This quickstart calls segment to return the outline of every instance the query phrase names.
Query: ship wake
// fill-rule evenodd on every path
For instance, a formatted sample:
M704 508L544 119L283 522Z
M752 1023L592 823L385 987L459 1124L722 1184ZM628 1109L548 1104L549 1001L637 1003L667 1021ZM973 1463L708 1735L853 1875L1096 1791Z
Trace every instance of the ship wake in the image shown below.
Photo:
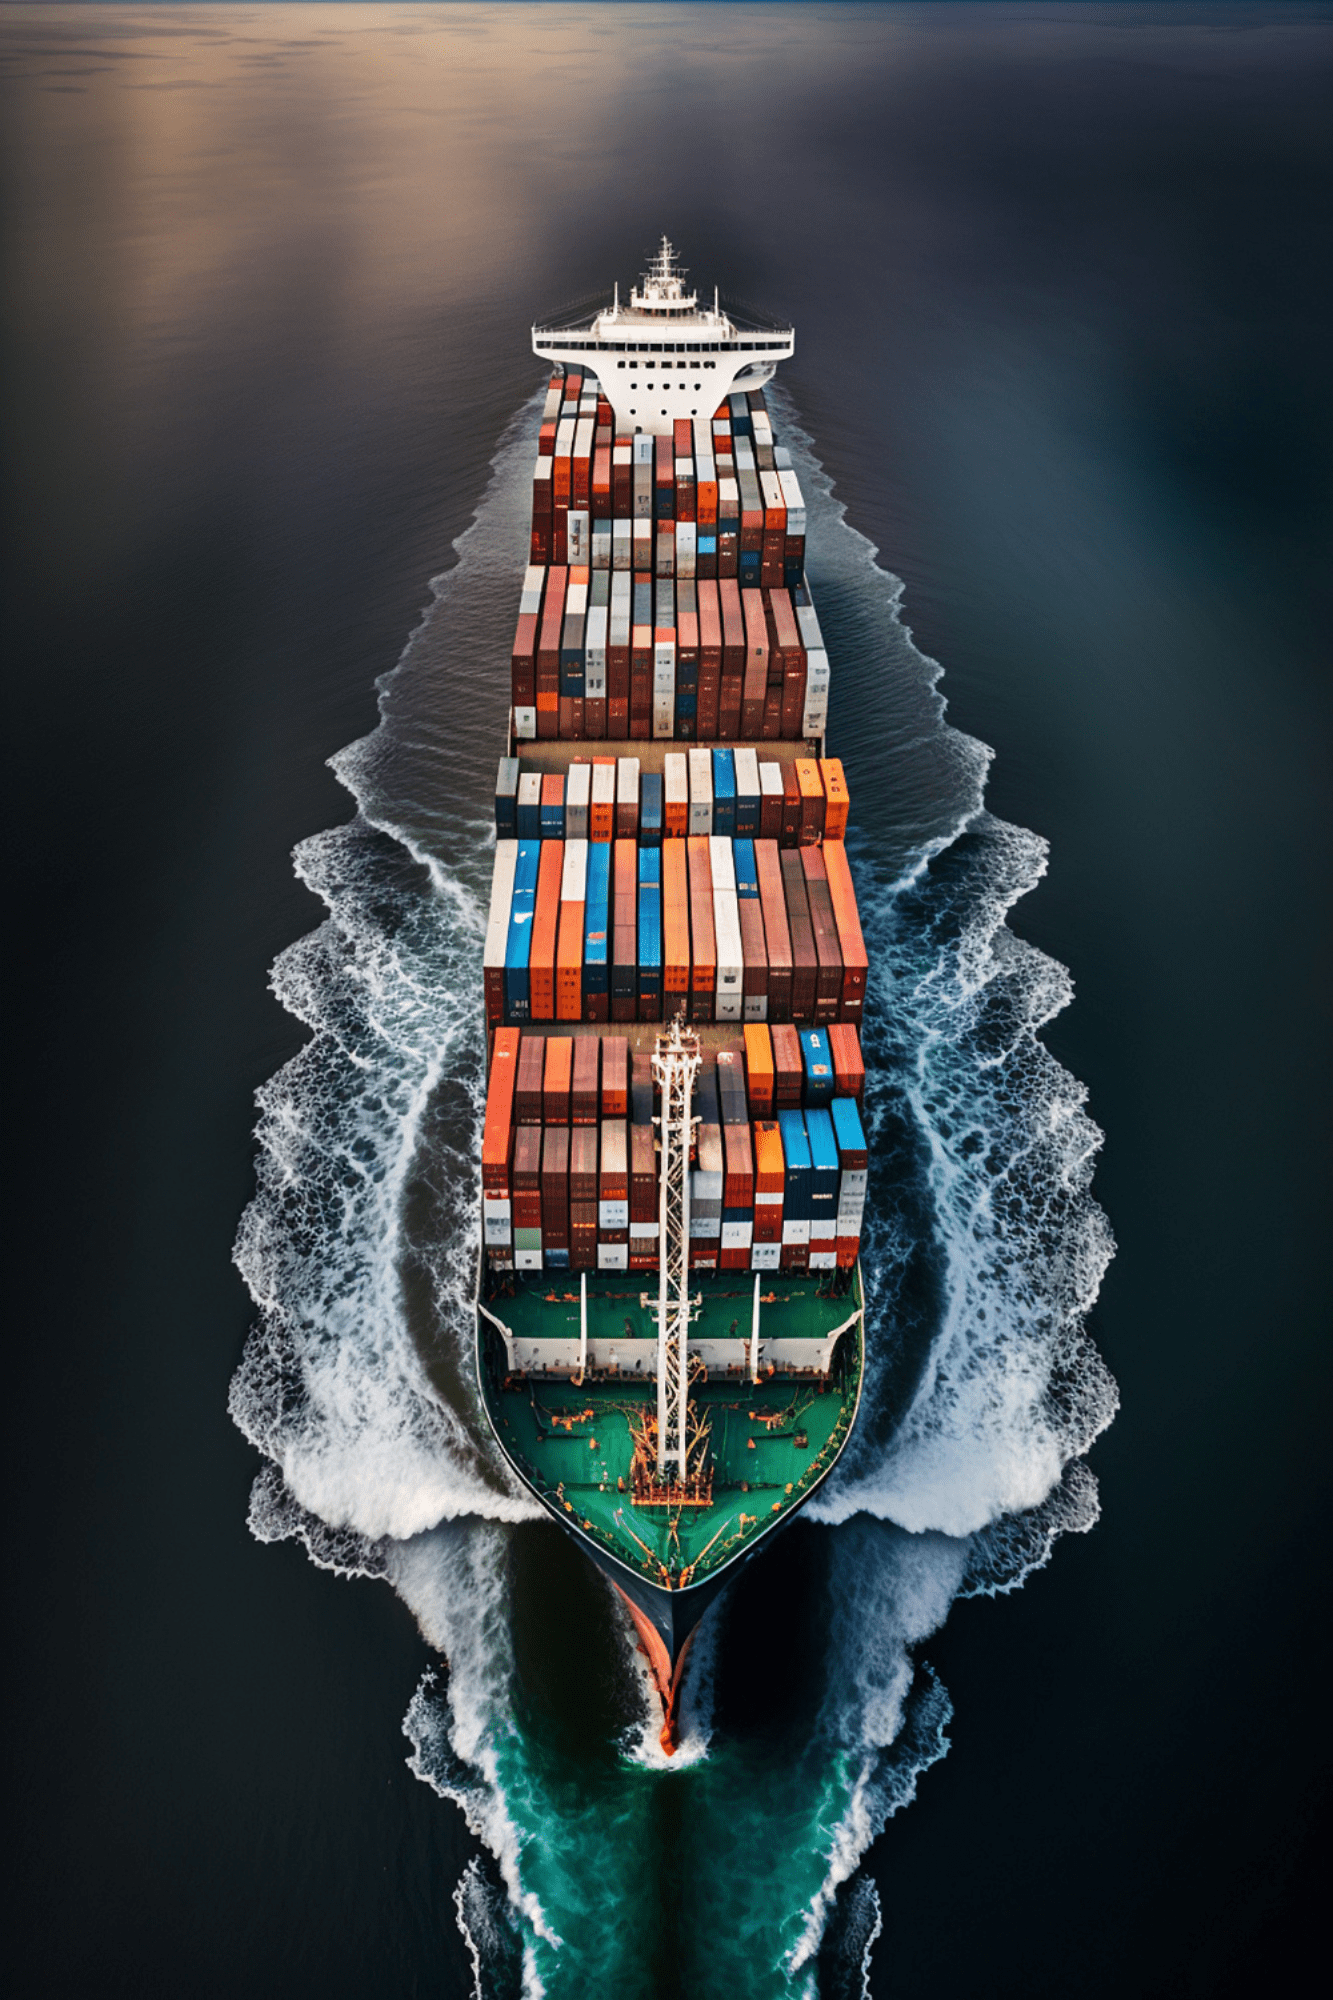
M833 659L857 662L835 686L831 733L849 753L858 891L873 966L866 1044L872 1201L863 1262L868 1304L867 1379L860 1424L833 1479L750 1578L709 1612L687 1681L683 1754L667 1763L656 1749L650 1689L607 1592L591 1591L589 1668L575 1719L535 1696L519 1633L523 1538L554 1535L493 1448L472 1380L473 1287L484 1054L477 995L491 837L481 817L504 724L503 667L458 712L458 664L506 658L536 402L500 445L488 494L381 697L381 727L334 761L356 816L297 849L297 871L326 905L326 921L274 966L274 992L312 1038L260 1094L258 1183L236 1246L257 1319L232 1388L231 1412L263 1457L250 1519L259 1539L297 1538L321 1567L387 1582L410 1607L434 1656L405 1718L412 1770L462 1812L477 1848L451 1893L477 1996L653 1992L663 1971L698 1995L866 1995L881 1917L864 1856L947 1744L950 1701L921 1652L959 1597L1011 1590L1097 1514L1086 1449L1115 1412L1115 1389L1084 1329L1113 1245L1089 1186L1100 1137L1078 1086L1040 1039L1071 993L1069 975L1011 931L1007 917L1045 870L1043 844L984 811L987 750L946 725L937 666L919 654L899 616L899 587L843 515L781 395L770 392L812 506L808 566ZM793 1608L765 1576L788 1574L801 1574L799 1668L788 1660ZM890 783L858 782L857 748L868 744ZM733 1665L740 1640L767 1666L744 1682Z

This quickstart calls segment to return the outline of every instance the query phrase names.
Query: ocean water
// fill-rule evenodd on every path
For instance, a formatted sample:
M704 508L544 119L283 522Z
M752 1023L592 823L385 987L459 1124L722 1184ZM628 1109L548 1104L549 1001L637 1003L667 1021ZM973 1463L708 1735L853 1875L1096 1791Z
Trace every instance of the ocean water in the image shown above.
M5 9L16 632L25 781L17 833L39 967L31 1089L37 1259L15 1465L24 1622L26 1991L713 1995L1248 1992L1298 1934L1323 1765L1306 1631L1320 1487L1321 888L1327 836L1319 595L1328 575L1326 8L365 6ZM835 663L831 735L850 772L862 915L873 946L871 1364L861 1425L834 1482L708 1617L688 1690L682 1755L661 1759L644 1675L604 1586L510 1482L487 1441L471 1381L480 939L536 383L523 331L535 312L634 270L662 225L701 277L793 315L799 352L772 401L814 501L809 570Z

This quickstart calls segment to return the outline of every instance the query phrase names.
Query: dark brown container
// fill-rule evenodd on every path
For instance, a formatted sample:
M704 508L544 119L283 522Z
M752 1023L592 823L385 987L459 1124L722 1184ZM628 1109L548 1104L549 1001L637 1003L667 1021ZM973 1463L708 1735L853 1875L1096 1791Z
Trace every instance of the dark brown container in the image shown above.
M629 1078L629 1045L626 1037L602 1037L602 1063L601 1106L603 1118L624 1119L628 1116Z
M799 1108L802 1096L803 1070L799 1038L796 1028L790 1024L776 1024L771 1029L774 1064L774 1109Z
M522 1125L516 1130L513 1169L513 1184L516 1198L520 1193L531 1197L540 1194L543 1133L539 1124ZM518 1226L541 1226L539 1221L534 1224L519 1224Z
M794 763L790 762L783 765L784 795L782 829L780 843L783 848L796 848L800 840L802 809L801 787Z
M814 1019L819 964L809 912L804 873L799 850L782 850L780 856L791 941L793 966L792 1015L797 1022Z
M769 971L762 903L759 898L747 896L738 900L743 959L743 994L745 1000L763 1000L767 1004L769 988ZM768 1018L766 1009L758 1018ZM747 1010L746 1018L754 1018Z
M545 1057L545 1037L524 1032L520 1045L515 1088L515 1120L521 1126L540 1126L542 1122L542 1099Z
M570 1138L569 1165L569 1193L571 1203L595 1203L597 1199L598 1175L599 1130L596 1125L572 1127ZM594 1210L592 1221L595 1227L596 1218Z
M600 1040L596 1036L575 1037L574 1048L571 1099L571 1121L575 1126L596 1125L600 1118L599 1068Z

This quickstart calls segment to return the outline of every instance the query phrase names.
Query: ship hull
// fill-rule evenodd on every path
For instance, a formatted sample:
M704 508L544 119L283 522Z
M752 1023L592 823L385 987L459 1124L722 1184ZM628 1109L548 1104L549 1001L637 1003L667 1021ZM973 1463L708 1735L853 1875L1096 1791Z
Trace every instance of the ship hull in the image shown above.
M658 1583L634 1569L583 1529L566 1505L559 1504L533 1480L521 1458L508 1445L496 1398L497 1372L493 1324L481 1304L484 1282L484 1252L479 1271L477 1326L477 1378L492 1435L516 1479L615 1588L636 1633L639 1648L646 1660L663 1710L662 1747L669 1756L676 1749L679 1704L684 1671L690 1647L703 1616L746 1566L798 1515L835 1468L846 1440L797 1502L788 1505L728 1561L694 1584ZM854 1427L863 1381L863 1322L858 1322L847 1437Z

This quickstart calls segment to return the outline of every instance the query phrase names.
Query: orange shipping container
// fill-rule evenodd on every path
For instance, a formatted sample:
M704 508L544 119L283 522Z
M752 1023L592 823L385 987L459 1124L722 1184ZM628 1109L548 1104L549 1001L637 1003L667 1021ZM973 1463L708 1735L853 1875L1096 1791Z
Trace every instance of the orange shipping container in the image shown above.
M826 841L844 839L848 820L849 806L849 792L841 759L821 759L819 767L826 800L823 836Z
M549 1126L569 1124L572 1090L573 1038L566 1036L553 1036L546 1039L542 1093L543 1124Z
M842 841L829 841L824 846L824 863L838 934L844 970L842 998L844 1009L855 1010L843 1018L859 1018L859 1008L866 994L868 962L845 845Z
M563 1021L580 1021L582 1017L582 958L584 931L585 903L561 902L559 909L559 924L556 960L556 1018Z
M766 1023L750 1023L744 1027L748 1105L752 1119L769 1117L773 1108L774 1070L771 1036Z
M513 1129L513 1100L520 1042L520 1030L501 1027L495 1032L483 1134L483 1187L486 1192L503 1196L509 1190L509 1166Z
M800 796L801 808L799 844L803 846L818 844L823 835L826 801L818 763L815 759L796 759L795 769Z
M529 965L531 1018L536 1021L555 1019L555 959L564 841L551 839L542 841Z

